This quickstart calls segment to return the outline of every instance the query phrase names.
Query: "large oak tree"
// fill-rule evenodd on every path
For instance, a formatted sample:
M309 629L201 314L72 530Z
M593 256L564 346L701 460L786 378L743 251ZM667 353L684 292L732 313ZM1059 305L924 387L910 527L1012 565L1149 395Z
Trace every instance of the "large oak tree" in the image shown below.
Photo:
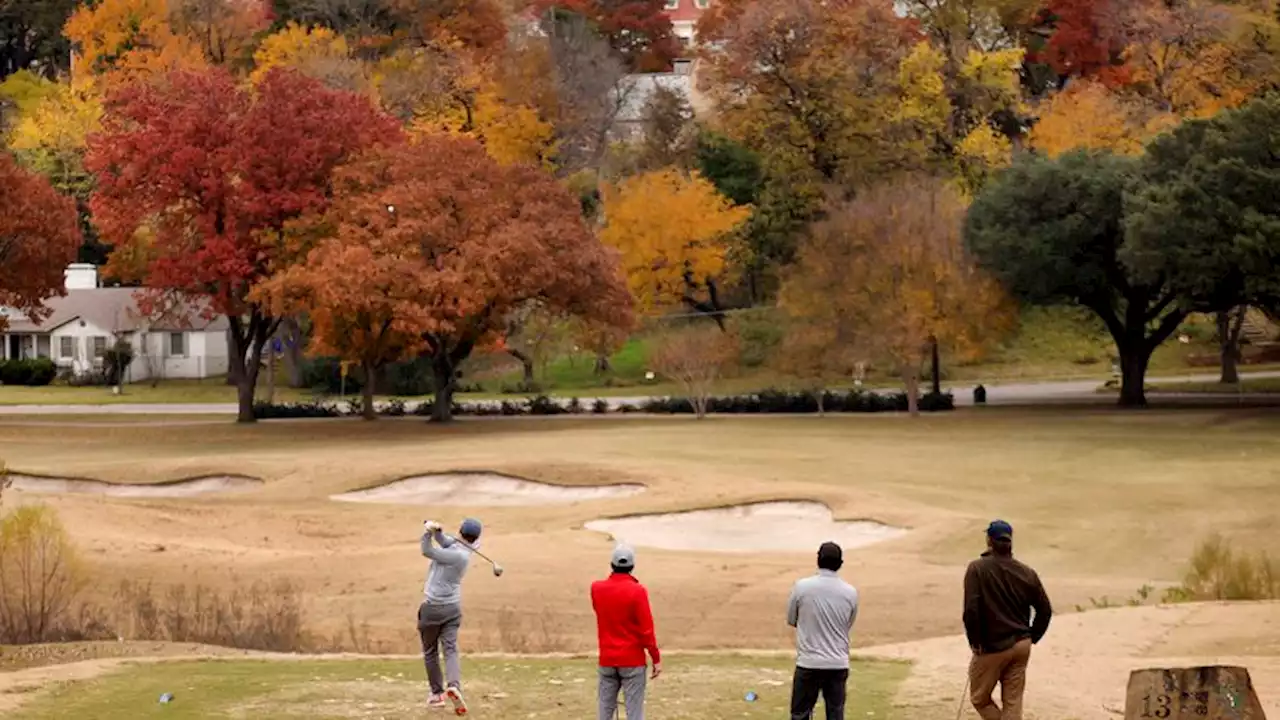
M398 137L397 125L359 95L327 89L317 81L287 70L272 70L255 88L242 87L223 69L198 72L177 71L154 83L132 85L116 92L108 100L103 132L92 139L86 164L97 176L97 188L91 201L95 222L108 240L140 263L146 285L158 292L211 298L211 309L229 316L230 374L238 389L240 422L253 422L253 397L263 346L281 320L268 305L250 297L254 287L297 260L299 251L289 230L294 219L324 211L332 196L330 176L334 167L366 147Z
M996 177L970 207L966 227L966 243L982 265L992 272L1016 297L1034 304L1075 303L1091 310L1104 322L1116 345L1123 375L1119 403L1125 406L1146 405L1144 381L1152 352L1175 331L1191 310L1168 273L1137 273L1124 262L1125 231L1124 194L1136 179L1137 160L1101 152L1075 151L1054 159L1028 155Z
M548 310L612 325L627 325L632 303L615 254L591 234L580 215L578 201L550 175L528 165L502 165L473 139L431 134L413 142L372 152L340 169L334 178L338 200L326 217L333 233L312 252L305 265L284 277L320 303L315 329L325 343L351 359L376 364L417 348L432 360L435 396L432 420L450 421L459 366L475 349L499 340L511 312L534 300ZM366 278L342 278L340 268L354 262L370 269Z

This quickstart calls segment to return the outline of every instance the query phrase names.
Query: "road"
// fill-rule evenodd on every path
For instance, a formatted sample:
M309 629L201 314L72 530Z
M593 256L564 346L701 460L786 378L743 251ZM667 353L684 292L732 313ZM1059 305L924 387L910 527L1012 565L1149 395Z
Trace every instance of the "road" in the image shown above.
M1059 403L1104 405L1114 403L1114 395L1098 393L1099 380L1074 380L1031 383L1012 383L987 386L987 404L1006 406ZM167 404L119 403L98 405L84 404L42 405L0 405L0 415L208 415L235 414L237 405L229 403L173 403ZM1148 377L1148 384L1175 382L1215 382L1218 378L1217 372L1177 376ZM1193 394L1161 393L1156 400L1219 400L1239 397L1231 394ZM972 385L946 386L954 394L958 406L973 406ZM614 408L624 404L639 404L647 400L647 396L602 398ZM1280 378L1280 370L1243 374L1244 379ZM1273 399L1280 405L1280 396L1244 395L1252 399ZM583 404L590 404L595 399L582 397ZM892 392L891 388L880 392Z

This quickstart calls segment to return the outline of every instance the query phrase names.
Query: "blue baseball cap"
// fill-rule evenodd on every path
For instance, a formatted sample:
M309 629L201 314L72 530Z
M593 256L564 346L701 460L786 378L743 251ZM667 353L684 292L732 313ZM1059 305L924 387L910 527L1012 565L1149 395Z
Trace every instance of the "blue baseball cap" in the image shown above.
M1011 526L1008 522L998 519L991 522L987 529L987 535L990 539L997 540L1001 539L1008 540L1012 539L1013 530Z
M462 523L460 527L459 534L464 536L478 539L482 531L482 524L478 519L472 518L466 518Z

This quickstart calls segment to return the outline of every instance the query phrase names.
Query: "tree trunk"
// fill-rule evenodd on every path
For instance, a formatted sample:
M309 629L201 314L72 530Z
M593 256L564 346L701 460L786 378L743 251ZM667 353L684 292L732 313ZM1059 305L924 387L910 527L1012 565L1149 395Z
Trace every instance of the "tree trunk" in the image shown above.
M257 379L260 371L263 349L278 321L265 316L255 309L250 316L247 325L241 317L229 316L231 326L228 332L228 347L230 352L228 380L237 386L238 406L237 422L244 423L256 422L253 405Z
M267 383L266 396L265 401L269 404L274 402L276 359L274 348L268 351Z
M932 387L932 393L936 396L941 394L940 364L939 349L937 339L931 339L931 365Z
M257 421L254 412L254 407L257 370L248 371L243 370L239 373L240 377L236 381L238 401L238 408L237 423L253 423Z
M1119 405L1123 407L1144 407L1148 404L1145 395L1145 377L1150 360L1151 352L1146 342L1135 342L1137 348L1123 346L1119 348L1121 369L1121 385Z
M904 383L906 387L908 403L908 412L913 417L919 416L919 380L918 373L913 371L909 371L904 374Z
M1235 309L1234 316L1232 310L1218 312L1216 316L1221 355L1221 369L1220 384L1238 384L1240 380L1238 369L1238 365L1241 358L1240 342L1247 306L1241 306Z
M522 385L522 389L526 391L533 391L535 384L535 367L533 358L522 351L518 349L512 349L508 348L508 353L522 364L523 376Z
M602 375L611 371L611 365L609 355L605 353L597 353L593 372L596 375Z
M453 421L452 408L452 402L455 386L455 375L453 365L446 353L442 353L432 358L434 396L432 412L430 419L433 422L449 422Z
M301 327L296 318L288 318L282 321L283 359L284 368L288 378L289 388L300 388L304 385L302 370L302 336Z
M825 417L825 388L818 388L815 395L817 404L818 413L820 417Z
M364 420L371 421L377 419L374 402L374 397L377 368L371 363L365 362L362 366L364 374L364 382L362 388L362 416Z

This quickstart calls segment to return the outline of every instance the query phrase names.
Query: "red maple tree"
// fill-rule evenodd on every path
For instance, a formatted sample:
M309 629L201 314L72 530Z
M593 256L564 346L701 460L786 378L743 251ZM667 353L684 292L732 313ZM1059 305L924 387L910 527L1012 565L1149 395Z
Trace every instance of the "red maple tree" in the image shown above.
M673 31L672 23L665 9L665 0L534 0L531 7L540 17L552 12L551 22L555 22L554 13L568 13L580 16L591 22L619 55L630 72L658 72L670 70L673 60L681 55L681 46Z
M1062 77L1090 77L1112 88L1129 83L1123 56L1127 43L1124 19L1125 10L1117 0L1050 0L1042 13L1042 21L1053 29L1044 46L1032 59L1049 65Z
M74 260L82 239L75 202L70 198L60 195L46 179L20 168L7 153L0 151L0 307L15 308L36 321L45 315L43 300L63 293L65 267ZM0 313L0 331L9 325L6 316Z
M91 139L86 165L98 178L91 204L94 220L104 237L119 247L144 244L145 265L142 276L151 292L210 298L209 310L229 316L230 374L238 389L240 422L253 422L253 399L263 346L281 319L249 295L255 286L302 257L290 223L301 216L322 212L329 204L331 170L353 154L378 143L398 141L398 126L361 95L334 90L290 70L274 69L254 89L241 86L222 68L197 72L177 71L156 82L125 87L109 97L102 132Z

